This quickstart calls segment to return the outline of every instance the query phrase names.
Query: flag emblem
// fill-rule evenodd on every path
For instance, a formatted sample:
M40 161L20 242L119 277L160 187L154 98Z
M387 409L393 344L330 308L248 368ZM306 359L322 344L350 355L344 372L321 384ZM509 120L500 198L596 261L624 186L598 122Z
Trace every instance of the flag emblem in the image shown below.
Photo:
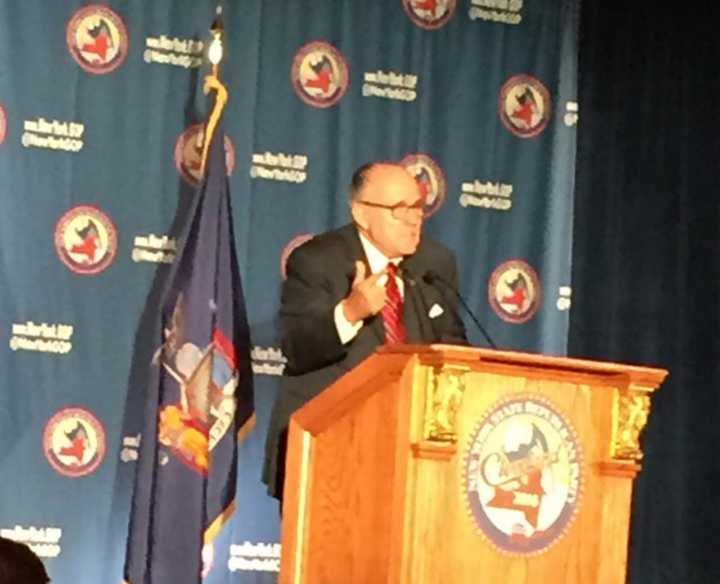
M182 297L180 297L174 311L171 327L165 331L165 344L159 355L162 367L177 381L179 391L178 400L165 406L160 410L158 440L169 448L185 463L201 473L207 474L209 454L230 428L236 409L235 393L238 383L237 365L232 342L219 329L214 330L212 342L202 349L190 342L183 342L181 323L183 319Z

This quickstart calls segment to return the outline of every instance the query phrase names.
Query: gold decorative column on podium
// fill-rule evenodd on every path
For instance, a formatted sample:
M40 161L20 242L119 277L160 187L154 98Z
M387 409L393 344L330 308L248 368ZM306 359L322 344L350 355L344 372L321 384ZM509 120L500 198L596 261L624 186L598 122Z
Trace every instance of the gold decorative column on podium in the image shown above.
M618 392L615 396L613 404L612 421L612 432L610 456L615 460L624 461L639 461L644 457L640 447L640 435L646 424L650 413L650 394L652 390L647 388L638 389L634 388L622 393Z
M426 409L423 436L424 440L435 442L450 443L457 443L456 418L461 407L465 390L465 374L469 371L469 367L453 366L443 366L433 370L433 374L426 386Z

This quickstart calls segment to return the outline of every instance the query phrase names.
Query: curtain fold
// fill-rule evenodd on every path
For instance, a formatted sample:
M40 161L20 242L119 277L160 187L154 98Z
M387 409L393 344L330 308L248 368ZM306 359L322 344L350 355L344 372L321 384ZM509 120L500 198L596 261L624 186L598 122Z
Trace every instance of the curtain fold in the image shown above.
M661 366L670 369L670 376L653 398L653 409L644 437L645 466L635 485L628 581L634 584L706 584L720 581L715 542L720 520L717 487L720 471L716 450L720 437L717 421L720 410L720 343L718 339L720 271L719 252L720 203L716 193L720 122L715 103L720 83L716 65L720 52L709 3L687 12L634 2L619 9L585 1L582 8L580 51L580 115L576 185L573 264L573 304L570 323L569 354Z

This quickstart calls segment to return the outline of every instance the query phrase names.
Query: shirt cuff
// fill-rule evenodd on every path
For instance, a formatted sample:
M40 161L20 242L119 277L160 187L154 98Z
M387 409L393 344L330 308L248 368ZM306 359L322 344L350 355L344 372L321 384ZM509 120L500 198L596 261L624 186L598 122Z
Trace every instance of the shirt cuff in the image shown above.
M334 310L334 320L340 341L344 345L351 341L357 334L363 325L363 321L361 320L354 324L349 321L345 316L341 300L341 302L337 304Z

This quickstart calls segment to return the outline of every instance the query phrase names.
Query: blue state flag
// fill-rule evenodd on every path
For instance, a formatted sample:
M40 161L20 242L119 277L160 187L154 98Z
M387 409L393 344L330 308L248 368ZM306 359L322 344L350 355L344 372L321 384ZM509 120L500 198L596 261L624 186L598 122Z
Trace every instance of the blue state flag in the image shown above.
M234 243L231 205L223 144L224 133L220 122L211 137L205 172L197 191L184 229L161 311L163 338L154 358L154 376L149 388L131 511L124 576L127 584L196 584L202 581L202 552L232 513L236 487L237 443L254 424L254 411L249 331L243 292Z

